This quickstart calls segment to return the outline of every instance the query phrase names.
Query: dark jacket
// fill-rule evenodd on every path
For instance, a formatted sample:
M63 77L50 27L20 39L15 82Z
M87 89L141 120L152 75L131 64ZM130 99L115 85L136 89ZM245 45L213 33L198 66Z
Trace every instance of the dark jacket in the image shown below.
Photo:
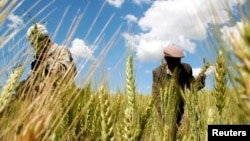
M161 108L161 103L160 88L165 88L168 83L171 77L172 77L171 73L166 64L159 66L153 70L153 78L152 93L159 116L162 117ZM178 68L179 70L177 81L179 85L182 89L187 88L189 89L191 84L191 83L195 81L195 79L192 74L192 69L190 65L186 63L181 63Z

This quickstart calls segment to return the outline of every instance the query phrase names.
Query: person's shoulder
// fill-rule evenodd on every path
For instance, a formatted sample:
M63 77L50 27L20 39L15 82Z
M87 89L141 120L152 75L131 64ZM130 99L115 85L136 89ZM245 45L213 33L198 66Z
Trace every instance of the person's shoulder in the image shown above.
M67 47L62 45L57 45L59 44L54 43L49 50L49 54L52 55L53 54L54 55L58 55L68 53L69 51Z
M54 48L55 47L57 51L68 52L69 52L69 48L67 46L63 45L54 44Z
M187 72L192 72L192 68L190 64L182 62L181 65Z
M187 63L183 62L180 64L185 67L190 67L191 69L191 65Z
M62 50L68 50L67 46L63 45L58 45L57 43L57 47Z
M161 64L163 65L160 65L155 68L154 68L152 72L154 73L158 73L158 72L162 71L162 68L163 70L166 66L166 64Z

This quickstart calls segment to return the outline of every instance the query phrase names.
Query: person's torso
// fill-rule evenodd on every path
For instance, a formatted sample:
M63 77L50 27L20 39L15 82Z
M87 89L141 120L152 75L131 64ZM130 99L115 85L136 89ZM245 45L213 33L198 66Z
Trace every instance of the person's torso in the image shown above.
M158 77L158 82L159 80L160 85L165 86L163 85L168 85L169 82L172 78L177 80L178 83L182 88L187 87L189 88L190 86L190 80L192 76L192 69L189 64L183 63L181 63L176 69L177 73L176 71L175 75L173 71L172 73L166 64L165 64L158 67L154 70Z

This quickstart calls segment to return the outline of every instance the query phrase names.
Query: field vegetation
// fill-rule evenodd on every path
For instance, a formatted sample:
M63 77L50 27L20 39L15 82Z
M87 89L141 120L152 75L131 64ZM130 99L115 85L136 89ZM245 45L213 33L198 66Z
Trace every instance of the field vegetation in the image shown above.
M37 93L33 85L25 85L19 92L17 89L21 82L20 78L24 72L25 68L22 64L15 68L7 68L3 64L1 70L5 70L11 72L7 79L7 83L1 86L0 97L0 141L74 141L78 140L83 141L107 141L111 140L116 141L171 141L176 136L173 134L177 129L177 139L183 141L203 141L207 140L207 132L208 124L250 124L250 28L249 15L242 17L243 21L243 26L238 29L240 32L240 39L233 32L230 37L230 43L233 49L229 52L222 39L219 30L216 36L218 36L217 58L215 63L214 88L211 90L202 90L198 91L195 86L190 90L179 92L184 99L186 104L184 116L178 129L175 124L177 110L175 106L178 102L178 94L176 86L172 81L170 87L161 89L164 111L164 121L159 120L151 94L142 94L137 91L137 87L135 82L134 63L133 65L134 57L130 50L128 50L126 68L126 90L117 90L115 94L110 90L108 83L105 78L96 86L90 79L86 79L84 88L75 87L73 78L66 82L60 81L56 88L47 83L42 90ZM13 9L14 1L7 5L3 2L0 3L0 25L4 22L8 13ZM211 64L207 63L201 72L202 74L208 69ZM0 40L0 49L5 47L6 42ZM88 73L95 71L91 67ZM6 35L10 31L6 30ZM100 60L104 57L100 55ZM11 63L16 60L10 60ZM4 33L1 38L4 38Z

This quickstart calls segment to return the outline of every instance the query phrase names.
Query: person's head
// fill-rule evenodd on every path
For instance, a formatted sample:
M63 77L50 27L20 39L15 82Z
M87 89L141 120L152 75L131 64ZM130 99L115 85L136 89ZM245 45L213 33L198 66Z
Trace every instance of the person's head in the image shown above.
M49 34L45 26L41 24L37 23L33 25L27 30L27 37L29 40L29 41L33 47L36 53L38 54L47 46L49 41L50 41L49 36Z
M163 53L164 51L164 58L167 63L169 67L173 67L178 66L181 62L181 58L185 57L184 56L184 54L182 50L178 47L173 45L170 45L165 47Z

